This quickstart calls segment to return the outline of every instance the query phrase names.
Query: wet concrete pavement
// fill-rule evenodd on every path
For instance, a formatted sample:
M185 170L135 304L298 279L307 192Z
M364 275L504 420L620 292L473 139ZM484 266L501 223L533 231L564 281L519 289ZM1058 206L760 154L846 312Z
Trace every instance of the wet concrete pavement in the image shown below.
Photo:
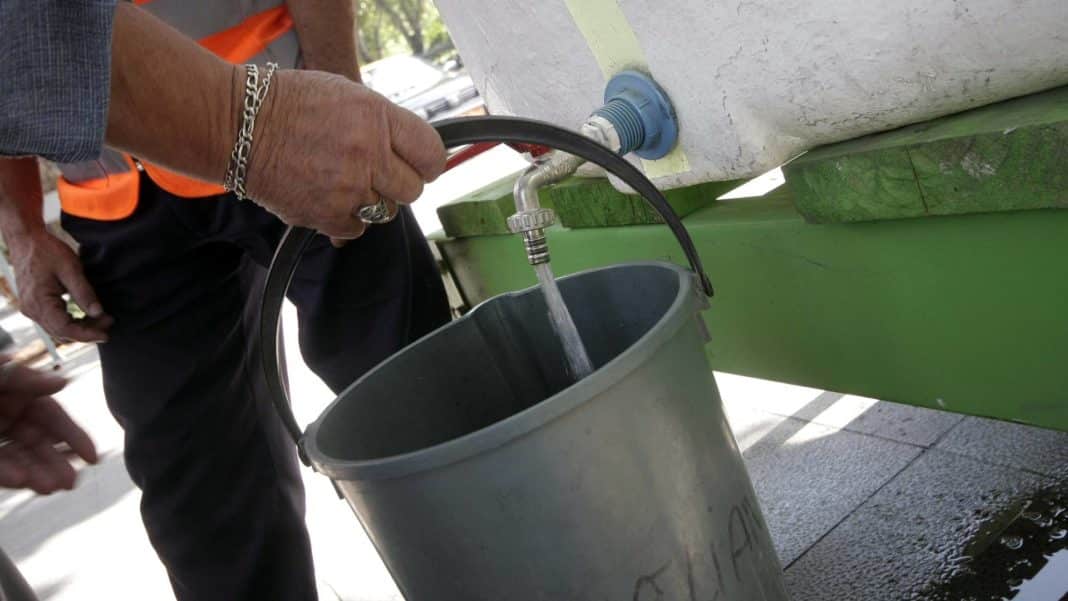
M1000 532L984 532L983 527L1009 528L1011 521L1002 515L1042 491L1065 491L1068 472L1068 434L905 406L727 374L717 374L730 421L741 446L783 565L788 588L795 600L881 600L944 598L932 585L960 566L960 557L976 539L987 540L986 546L1002 544ZM171 599L166 577L142 531L137 508L139 495L127 477L121 460L122 434L104 407L95 350L84 347L67 351L65 370L74 380L59 399L93 435L104 457L99 466L84 469L76 491L40 498L21 492L0 492L0 541L44 600ZM323 600L394 601L401 598L358 523L325 479L307 471L308 517ZM300 421L311 421L330 400L330 392L299 361L294 347L290 351L292 388ZM33 343L30 325L18 314L0 312L0 322L24 345ZM287 342L296 342L295 315L287 309Z

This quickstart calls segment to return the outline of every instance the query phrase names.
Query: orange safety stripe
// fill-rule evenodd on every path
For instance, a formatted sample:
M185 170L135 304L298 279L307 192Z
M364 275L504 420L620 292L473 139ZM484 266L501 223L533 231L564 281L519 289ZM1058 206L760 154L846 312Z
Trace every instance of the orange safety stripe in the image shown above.
M283 5L250 17L239 25L199 40L202 46L230 63L241 63L260 53L272 42L294 27L286 6ZM226 190L221 186L179 174L142 161L145 170L157 185L175 195L188 198L196 198L223 194ZM150 0L139 0L140 4Z
M57 185L63 211L76 216L105 221L120 220L132 215L138 203L139 175L133 161L128 155L123 155L130 167L129 171L86 182L72 183L61 178ZM249 17L238 25L198 40L199 44L226 61L233 63L242 63L261 53L273 42L293 28L293 22L286 6L282 5ZM179 197L198 198L225 193L222 186L186 176L142 161L145 171L159 187ZM146 4L152 0L134 0L137 5Z
M180 174L142 160L142 165L145 171L158 186L169 193L186 198L198 198L222 194L226 191L223 186Z
M199 44L230 63L240 63L248 60L266 49L269 44L283 35L293 27L293 20L284 4L273 9L251 16L239 25L199 40Z
M138 205L139 191L139 174L133 161L129 156L123 155L129 167L126 172L109 174L105 177L78 183L71 183L61 176L56 183L63 211L78 217L103 221L113 221L125 219L131 215Z

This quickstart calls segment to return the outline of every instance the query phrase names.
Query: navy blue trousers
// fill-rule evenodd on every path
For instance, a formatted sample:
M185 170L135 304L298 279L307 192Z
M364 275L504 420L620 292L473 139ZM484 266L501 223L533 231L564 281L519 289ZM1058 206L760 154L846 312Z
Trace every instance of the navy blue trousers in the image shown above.
M182 199L163 191L142 174L140 204L131 218L110 223L63 215L63 226L79 243L86 274L114 322L109 341L99 347L107 405L124 430L126 468L142 492L141 513L150 539L166 568L179 601L312 600L316 597L310 546L304 522L304 494L294 448L265 397L256 338L260 288L272 254L285 228L280 221L251 202L239 202L229 195L200 199ZM392 224L370 227L362 238L336 250L320 235L304 256L288 295L298 309L301 353L308 364L336 393L386 357L447 321L449 312L437 268L411 212L405 208Z

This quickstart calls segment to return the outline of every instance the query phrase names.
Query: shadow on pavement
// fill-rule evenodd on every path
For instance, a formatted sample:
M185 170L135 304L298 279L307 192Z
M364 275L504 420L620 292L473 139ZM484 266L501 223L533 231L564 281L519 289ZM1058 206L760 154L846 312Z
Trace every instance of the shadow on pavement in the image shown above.
M31 556L46 542L68 529L74 527L115 504L134 488L127 474L121 453L111 453L102 457L98 465L83 469L75 490L43 497L31 496L10 510L0 521L0 536L4 541L5 549L12 559L17 563Z

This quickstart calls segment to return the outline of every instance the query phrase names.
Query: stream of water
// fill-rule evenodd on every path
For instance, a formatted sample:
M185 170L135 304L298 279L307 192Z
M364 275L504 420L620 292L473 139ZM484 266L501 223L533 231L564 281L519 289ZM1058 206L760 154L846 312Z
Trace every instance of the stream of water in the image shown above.
M551 322L562 344L571 374L577 382L593 372L592 364L573 320L561 295L549 263L542 263L534 266L537 276L548 307Z

